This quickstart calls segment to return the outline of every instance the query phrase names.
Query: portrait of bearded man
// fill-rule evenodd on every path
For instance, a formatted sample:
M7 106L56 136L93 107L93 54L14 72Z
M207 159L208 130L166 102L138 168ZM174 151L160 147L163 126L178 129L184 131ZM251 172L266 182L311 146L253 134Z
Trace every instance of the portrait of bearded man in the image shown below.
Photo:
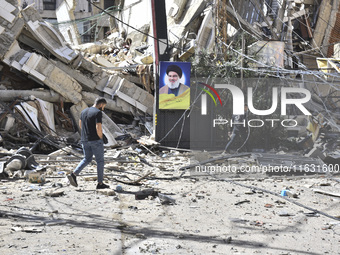
M159 93L162 94L174 94L175 96L179 96L187 90L191 88L190 87L186 85L181 83L180 80L181 79L183 74L182 70L179 66L175 65L169 65L166 70L167 77L166 82L164 86L160 88Z

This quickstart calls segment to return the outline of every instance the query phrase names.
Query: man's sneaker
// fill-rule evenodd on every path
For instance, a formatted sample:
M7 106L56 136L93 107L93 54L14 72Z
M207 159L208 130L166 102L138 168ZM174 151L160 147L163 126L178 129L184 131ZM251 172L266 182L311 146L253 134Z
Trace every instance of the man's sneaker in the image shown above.
M77 180L76 179L76 175L73 173L70 174L72 175L67 175L69 181L72 186L77 187L78 187Z
M96 189L103 189L110 188L110 186L103 183L98 183Z

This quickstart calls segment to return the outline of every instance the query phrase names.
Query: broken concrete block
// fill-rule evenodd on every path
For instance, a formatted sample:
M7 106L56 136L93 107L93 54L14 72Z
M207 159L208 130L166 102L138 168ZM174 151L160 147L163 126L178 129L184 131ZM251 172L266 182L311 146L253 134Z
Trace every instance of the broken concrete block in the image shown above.
M72 115L78 129L79 131L80 129L79 125L78 125L81 114L81 113L84 109L88 108L88 106L83 100L75 104L70 108L71 114Z
M44 82L46 78L47 77L40 72L37 72L35 69L40 62L40 60L45 67L45 62L47 66L48 59L43 59L43 56L33 53L34 54L28 53L24 55L24 56L21 60L20 58L19 64L22 65L22 70L27 73L30 74L39 80L43 82ZM50 67L51 69L47 70L49 71L53 70L52 69L52 67Z
M35 53L31 53L21 50L16 54L9 59L10 65L16 68L25 72L51 88L57 92L70 101L76 104L80 101L82 97L80 93L82 88L75 79L68 75L60 69L55 66L52 62L48 60L44 57Z
M96 89L100 91L103 91L104 89L107 85L109 81L110 77L111 76L106 75L102 75L102 79L98 82L97 81Z
M143 94L140 94L138 100L141 102L145 102L147 99L147 95L149 94L145 93L141 93Z
M123 110L129 112L127 113L131 115L133 111L132 112L132 107L129 103L125 101L120 98L117 98L117 97L113 100L116 101L117 106L123 109L125 109Z
M107 67L115 67L118 66L112 63L102 56L98 54L93 58L93 60L94 62L102 66Z
M111 99L111 97L109 98L105 98L107 102L106 108L110 110L126 114L130 115L131 114L130 109L130 105L118 98L114 100ZM82 92L83 99L88 106L93 105L93 104L95 100L98 96L97 94L88 92Z
M195 41L193 40L187 45L189 45L189 49L184 52L178 56L181 61L185 61L195 53L196 46L195 45Z
M336 43L335 45L334 43L334 53L333 58L340 59L340 43Z
M95 54L100 54L102 51L104 47L102 43L100 42L95 42L93 43L87 43L79 45L76 47L75 48L80 51L84 53L87 53L92 55Z
M52 103L36 98L35 100L30 102L32 106L37 108L38 112L38 119L41 123L45 123L40 127L48 134L52 135L52 136L56 135L56 131L54 117L54 107Z
M153 104L153 97L151 94L125 79L122 79L119 85L119 89L116 91L115 96L116 96L127 102L132 106L135 107L140 110L149 114L152 114L153 110L150 106L150 102L140 101L140 98L145 98L142 94L146 95L147 100L151 100L150 94L152 97L152 106Z
M107 137L108 143L105 144L105 147L117 146L117 143L115 139L118 135L117 133L122 133L122 130L107 116L104 112L103 115L102 122L103 132L106 137Z
M126 94L122 93L121 91L117 91L115 95L119 97L121 99L127 102L132 106L135 107L143 112L147 112L148 108L142 104L140 103L136 100Z
M119 87L119 86L121 79L118 75L111 75L108 80L105 87L104 86L103 92L104 92L110 95L113 95Z
M45 192L45 196L52 197L59 197L64 195L64 191L63 190L61 191L54 190L56 191L47 191Z
M80 85L76 80L54 65L53 63L41 56L33 58L33 56L38 54L33 53L31 57L33 59L31 64L29 60L26 64L28 67L29 73L40 80L42 80L46 85L60 94L67 99L69 99L72 103L76 104L80 101L82 97L80 93L82 91L82 87ZM43 81L41 77L45 77ZM24 70L25 64L23 68Z
M97 192L104 195L109 196L115 196L116 194L114 190L98 190Z
M188 0L174 0L172 4L169 9L168 16L172 17L173 19L177 21L181 18L187 4Z
M85 58L83 58L80 65L79 69L82 68L85 70L90 72L94 74L97 74L102 72L102 68L99 66L93 63L87 59Z
M14 55L18 53L21 49L19 45L18 41L15 40L12 44L8 49L8 50L4 56L3 62L7 64L8 65L12 65L11 62L10 58ZM23 64L22 62L20 65L20 67L16 67L20 72ZM22 57L24 57L25 54L30 54L28 53L24 53Z
M114 147L118 144L116 140L115 141L116 134L112 134L107 126L103 124L102 126L102 130L105 138L103 138L104 142L104 147Z
M154 114L151 112L153 112L154 96L151 94L147 93L146 95L146 99L143 101L146 107L148 108L147 113L151 114L150 115Z
M133 49L140 46L144 43L146 42L147 38L146 34L148 34L150 29L150 25L148 24L147 24L138 29L143 32L145 33L143 34L139 32L135 31L134 31L128 34L127 38L131 38L132 42L130 48Z
M169 15L167 17L167 23L168 27L172 27L171 31L168 35L171 42L177 41L179 37L180 38L185 35L186 31L187 31L191 28L197 31L199 27L191 27L194 25L200 25L198 23L193 22L193 17L198 17L200 13L204 10L205 6L205 5L204 1L190 1L190 6L184 14L179 17L181 17L178 21L176 15L173 17ZM183 5L179 3L178 3L181 7ZM180 2L184 2L185 1L179 0Z
M87 90L88 91L93 91L96 87L96 83L89 77L85 75L81 72L70 67L59 61L50 61L52 62L59 68L70 76L72 77L82 85L83 89Z
M327 1L322 1L320 7L319 11L318 18L315 29L313 33L313 37L312 44L313 48L317 48L320 47L322 42L324 38L324 36L327 30L328 25L328 21L323 18L326 17L330 17L331 12L332 8L331 1L329 0L325 0Z
M21 12L28 29L37 40L53 54L59 59L65 63L69 63L76 58L78 54L69 46L67 45L59 31L55 29L48 23L43 20L40 16L38 12L34 7L30 5L24 9Z
M213 52L215 43L215 24L213 16L213 9L211 8L205 14L205 16L203 20L200 28L198 32L196 40L197 48L200 50L205 49L208 53Z

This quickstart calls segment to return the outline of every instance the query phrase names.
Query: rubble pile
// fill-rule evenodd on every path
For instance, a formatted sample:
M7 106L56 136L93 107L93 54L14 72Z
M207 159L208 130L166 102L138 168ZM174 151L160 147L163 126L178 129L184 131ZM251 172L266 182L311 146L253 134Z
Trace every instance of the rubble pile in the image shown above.
M46 254L64 252L68 254L78 254L81 249L93 253L104 250L111 253L144 254L167 254L173 251L188 254L196 254L198 249L205 254L214 253L224 254L226 250L235 253L243 252L248 253L274 250L291 252L293 242L297 244L293 252L302 253L308 248L318 253L327 252L334 255L338 250L339 220L339 179L331 176L318 175L302 176L270 176L259 173L255 174L241 172L240 166L251 166L257 162L251 155L228 155L230 164L237 166L238 172L207 175L196 175L194 169L180 170L184 166L190 166L189 157L195 153L164 149L142 144L124 149L107 149L105 155L105 182L110 184L111 189L95 191L96 166L92 165L86 168L79 177L77 188L69 185L66 175L74 169L80 159L61 150L47 155L34 155L36 162L46 169L35 173L18 173L9 180L1 177L0 188L2 202L0 208L1 221L0 228L3 235L0 244L0 252L26 252ZM200 156L209 160L220 158L220 156L212 153ZM323 245L315 244L321 234L324 239ZM1 159L12 152L1 150ZM102 237L93 244L93 235ZM276 159L280 158L288 161L278 154Z
M60 32L40 17L38 11L31 5L19 11L17 1L7 1L6 8L2 11L0 16L1 28L0 39L2 43L0 47L1 73L1 86L0 101L8 104L1 103L1 122L2 136L9 138L6 146L12 146L14 142L22 144L34 141L32 137L28 138L33 128L33 133L40 138L47 135L58 136L58 131L78 132L77 124L81 111L92 104L98 96L105 96L108 103L103 125L104 134L109 138L109 146L125 145L117 142L130 133L126 130L121 128L112 121L112 116L117 115L126 120L125 124L135 124L131 129L128 125L127 129L132 130L140 123L147 124L149 129L137 130L137 134L130 134L136 138L145 131L149 134L152 118L153 96L150 92L135 84L112 70L105 70L94 61L101 63L101 57L97 55L96 60L87 58L85 54L75 50L65 42Z

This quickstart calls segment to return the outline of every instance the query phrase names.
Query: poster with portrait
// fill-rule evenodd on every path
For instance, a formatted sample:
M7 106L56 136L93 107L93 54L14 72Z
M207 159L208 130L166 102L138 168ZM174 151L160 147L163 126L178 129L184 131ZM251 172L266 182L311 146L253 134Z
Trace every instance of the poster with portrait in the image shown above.
M191 63L187 62L160 62L160 70L159 93L159 109L180 109L184 110L189 108L190 104L190 81L191 67Z

